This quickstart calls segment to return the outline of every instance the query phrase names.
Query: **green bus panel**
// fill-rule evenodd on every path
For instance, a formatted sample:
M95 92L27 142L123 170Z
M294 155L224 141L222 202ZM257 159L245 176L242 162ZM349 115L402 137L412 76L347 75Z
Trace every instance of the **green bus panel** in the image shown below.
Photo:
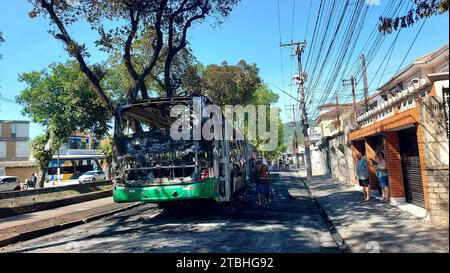
M115 187L113 194L113 198L116 203L137 202L141 202L158 203L174 201L196 199L214 199L218 201L220 196L218 189L218 179L214 178L210 178L203 182L181 185L166 185L143 187Z

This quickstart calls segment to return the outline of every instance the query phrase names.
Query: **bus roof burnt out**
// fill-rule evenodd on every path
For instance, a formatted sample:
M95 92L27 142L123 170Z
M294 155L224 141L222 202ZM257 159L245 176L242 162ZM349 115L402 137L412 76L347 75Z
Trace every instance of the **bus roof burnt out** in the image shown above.
M114 178L116 184L127 184L131 186L146 186L170 183L175 184L191 183L197 180L202 170L211 166L212 162L212 146L210 142L187 140L173 140L170 135L170 129L176 118L170 116L171 108L180 104L192 109L193 97L178 97L170 99L166 98L149 99L121 105L117 108L115 115L114 146L113 150ZM199 97L204 101L204 97Z

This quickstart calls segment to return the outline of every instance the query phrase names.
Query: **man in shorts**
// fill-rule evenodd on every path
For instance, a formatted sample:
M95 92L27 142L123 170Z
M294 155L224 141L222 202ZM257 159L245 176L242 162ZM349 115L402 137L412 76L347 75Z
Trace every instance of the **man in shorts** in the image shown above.
M263 196L265 197L266 201L266 206L269 207L271 202L270 197L270 191L269 187L270 179L270 173L267 166L264 164L262 159L258 159L257 163L255 167L255 178L257 198L258 203L258 207L262 207L262 202Z
M367 201L366 202L370 200L370 196L369 191L370 182L368 178L368 168L367 159L362 155L358 152L356 156L357 156L356 170L357 178L359 181L359 185L363 187L364 197L364 201Z

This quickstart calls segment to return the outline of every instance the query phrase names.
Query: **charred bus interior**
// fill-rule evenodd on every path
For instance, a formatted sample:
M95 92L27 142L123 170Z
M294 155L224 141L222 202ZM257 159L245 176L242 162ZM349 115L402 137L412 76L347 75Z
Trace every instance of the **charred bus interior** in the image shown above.
M116 183L134 186L141 186L190 183L207 179L207 168L212 166L212 144L204 141L184 140L174 141L170 135L170 129L176 118L170 116L172 108L177 105L185 105L188 109L192 109L192 98L178 98L176 99L156 99L120 106L116 114L115 133L114 137L115 145L114 157L115 161L115 179Z
M254 149L244 140L206 140L202 137L198 140L173 140L171 133L171 128L175 121L179 121L181 116L189 118L184 125L188 124L190 135L189 139L193 139L194 125L202 127L210 117L203 117L201 109L208 105L212 104L206 97L200 96L190 97L158 98L130 103L119 106L115 114L116 119L114 136L113 155L113 165L115 185L113 195L115 202L134 202L139 201L161 203L182 200L205 199L213 199L218 202L230 202L234 195L240 194L245 187L249 176L249 159ZM185 106L179 116L171 118L171 109L181 106ZM225 123L222 123L222 134L225 130ZM236 128L227 123L235 132ZM181 125L177 132L182 133ZM180 113L178 108L176 112Z

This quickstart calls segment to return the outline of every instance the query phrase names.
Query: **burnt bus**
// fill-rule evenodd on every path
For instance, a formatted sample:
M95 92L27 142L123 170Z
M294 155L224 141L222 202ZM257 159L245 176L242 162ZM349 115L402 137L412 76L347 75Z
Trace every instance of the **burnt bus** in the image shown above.
M115 118L113 160L114 189L113 194L114 201L119 203L128 202L143 202L160 203L198 199L213 199L219 203L231 201L234 195L242 190L246 186L249 175L249 160L254 148L244 140L205 140L202 135L200 139L193 137L194 132L191 130L189 139L184 138L176 140L170 136L171 127L179 117L171 115L172 108L182 106L184 110L191 119L187 123L191 129L196 126L202 127L209 117L203 117L202 110L208 105L213 105L207 97L194 95L189 97L155 98L137 101L120 105L115 112ZM221 133L226 134L226 122L222 122Z

